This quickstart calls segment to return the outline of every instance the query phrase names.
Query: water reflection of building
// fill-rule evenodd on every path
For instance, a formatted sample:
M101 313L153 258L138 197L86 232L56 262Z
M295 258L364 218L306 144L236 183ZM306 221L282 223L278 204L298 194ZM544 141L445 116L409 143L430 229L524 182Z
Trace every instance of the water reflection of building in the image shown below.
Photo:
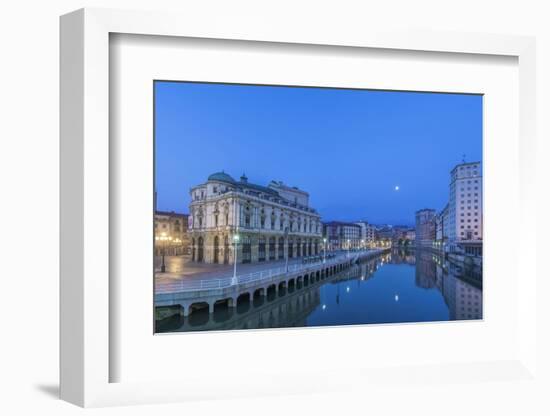
M363 281L367 280L372 277L379 267L379 259L372 259L357 264L351 268L345 273L331 280L331 283L336 283L344 281L353 280Z
M192 257L194 261L210 263L228 263L234 260L234 238L238 233L237 261L243 263L258 262L319 254L321 250L321 229L320 216L309 204L309 194L295 187L290 187L278 181L272 181L266 186L249 183L248 178L243 175L238 182L225 172L218 172L209 176L206 183L193 187L190 192L191 196L189 227L191 235Z
M444 257L431 254L425 251L416 251L416 272L415 279L417 286L427 289L438 289L442 294L449 311L449 320L463 320L482 319L482 297L481 276L472 271L466 270L452 266L449 262L444 260ZM400 256L399 254L392 256L392 262L397 260Z
M436 287L437 283L436 262L434 261L434 257L431 252L420 250L416 252L416 262L415 277L416 285L423 288L428 289Z
M444 274L443 289L443 294L449 310L451 320L461 320L482 319L482 292L481 288L475 287L452 273Z
M416 260L415 251L406 248L396 249L394 248L392 251L392 257L391 255L392 263L397 264L401 264L416 265Z
M319 284L314 284L309 286L300 286L292 292L287 293L280 297L274 296L265 296L242 305L235 310L225 308L215 309L213 314L209 314L207 308L185 318L179 315L166 319L157 326L158 332L225 330L272 328L297 327L303 327L307 326L306 318L321 304Z

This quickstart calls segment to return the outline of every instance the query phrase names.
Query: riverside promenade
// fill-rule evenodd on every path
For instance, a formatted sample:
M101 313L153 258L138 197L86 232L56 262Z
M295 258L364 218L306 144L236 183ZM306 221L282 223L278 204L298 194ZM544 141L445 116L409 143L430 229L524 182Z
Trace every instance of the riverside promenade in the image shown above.
M309 284L324 279L349 267L360 260L372 258L389 251L389 249L373 249L359 251L331 253L335 255L329 259L306 263L302 263L301 258L288 263L280 262L246 265L237 265L237 277L233 276L232 266L221 266L219 270L198 272L191 275L175 272L161 273L155 273L155 307L179 306L182 316L188 316L198 309L207 308L211 314L216 304L225 304L229 307L237 307L237 303L246 300L250 301L259 296L266 296L269 291L277 293L280 289Z

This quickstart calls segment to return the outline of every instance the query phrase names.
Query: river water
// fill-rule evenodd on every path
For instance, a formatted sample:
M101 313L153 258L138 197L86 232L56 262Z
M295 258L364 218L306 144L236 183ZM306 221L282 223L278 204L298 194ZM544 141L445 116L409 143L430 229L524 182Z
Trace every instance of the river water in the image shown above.
M340 273L323 280L306 285L298 285L293 289L239 303L236 309L221 306L209 314L207 309L195 311L188 317L175 315L156 322L156 332L180 332L197 331L346 325L417 322L482 319L482 279L480 270L465 270L428 251L395 250L389 253L356 265Z

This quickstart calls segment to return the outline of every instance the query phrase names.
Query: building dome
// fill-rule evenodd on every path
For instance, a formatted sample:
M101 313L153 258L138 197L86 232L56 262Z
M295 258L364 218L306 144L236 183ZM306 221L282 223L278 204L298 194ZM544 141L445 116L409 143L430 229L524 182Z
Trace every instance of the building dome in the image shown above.
M208 177L208 181L215 180L215 181L219 181L233 183L235 182L233 178L229 175L222 171L223 172L217 172L213 174L212 174Z

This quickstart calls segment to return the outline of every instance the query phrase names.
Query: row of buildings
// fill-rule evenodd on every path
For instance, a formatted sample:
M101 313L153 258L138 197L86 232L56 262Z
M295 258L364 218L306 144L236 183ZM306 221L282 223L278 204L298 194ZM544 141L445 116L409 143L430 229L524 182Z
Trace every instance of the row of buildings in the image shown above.
M323 251L348 250L371 247L377 245L389 246L395 237L395 228L390 237L384 234L385 229L372 225L365 221L353 222L321 222L321 218L317 211L309 205L309 194L296 187L290 187L279 181L272 181L266 186L250 183L244 174L238 181L225 172L218 172L209 176L206 182L190 189L191 200L189 215L157 211L155 219L155 255L190 255L192 261L210 263L232 263L236 252L238 263L249 263L316 255Z
M483 213L482 200L483 196L481 162L461 163L450 172L449 201L439 213L435 209L427 208L416 211L415 220L416 239L415 244L417 248L427 248L449 253L459 253L478 257L482 255L483 227Z

